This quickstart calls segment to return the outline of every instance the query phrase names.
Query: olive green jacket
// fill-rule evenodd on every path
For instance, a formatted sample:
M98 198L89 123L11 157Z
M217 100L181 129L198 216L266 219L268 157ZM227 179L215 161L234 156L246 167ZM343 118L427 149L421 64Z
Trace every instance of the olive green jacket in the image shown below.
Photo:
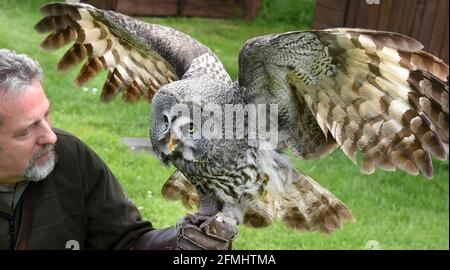
M54 129L58 139L55 147L58 158L54 171L44 180L37 182L30 182L14 211L4 202L0 200L0 249L125 249L129 249L140 236L153 229L151 223L142 220L137 209L127 198L119 183L105 164L95 153L76 137L62 131Z

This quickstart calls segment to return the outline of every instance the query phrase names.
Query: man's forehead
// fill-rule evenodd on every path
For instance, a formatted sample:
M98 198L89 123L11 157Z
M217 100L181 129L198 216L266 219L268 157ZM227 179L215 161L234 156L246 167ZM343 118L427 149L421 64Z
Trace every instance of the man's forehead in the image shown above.
M45 114L49 107L50 106L49 101L46 96L41 87L39 82L33 82L33 84L27 89L22 90L19 94L15 95L8 95L8 97L2 98L0 101L0 113L3 117L3 125L10 121L19 122L23 122L32 121L37 118L42 117L42 114Z

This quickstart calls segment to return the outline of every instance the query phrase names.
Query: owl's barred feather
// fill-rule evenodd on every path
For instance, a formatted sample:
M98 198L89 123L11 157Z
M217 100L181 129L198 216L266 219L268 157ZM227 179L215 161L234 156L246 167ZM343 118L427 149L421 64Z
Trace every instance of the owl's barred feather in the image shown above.
M288 186L279 207L279 215L281 219L288 227L299 230L316 231L324 233L330 233L335 230L341 228L346 220L354 224L355 220L352 214L345 204L311 178L298 172L297 176L289 187Z
M426 177L431 178L433 173L431 153L441 160L448 160L448 87L447 83L448 67L441 60L420 50L423 46L418 42L408 37L393 33L353 29L329 29L331 30L295 32L251 39L241 53L241 65L240 84L251 89L264 89L264 78L271 77L270 72L279 73L286 78L273 88L293 88L301 104L306 103L324 135L323 141L329 141L328 134L338 143L343 151L352 161L356 162L356 151L360 150L363 154L362 172L373 173L376 167L391 171L399 168L413 175L423 171ZM256 61L267 73L257 70L248 71ZM308 152L295 151L300 156L312 155ZM313 48L305 48L305 43L314 44ZM271 55L268 61L260 55ZM310 69L304 69L307 62ZM298 51L304 52L299 58Z
M343 28L292 32L256 37L246 42L239 55L239 79L234 84L219 59L210 49L188 36L168 27L145 23L118 13L101 10L85 4L50 3L40 9L46 16L34 26L38 32L50 32L41 44L42 48L52 51L74 42L56 66L59 71L65 71L84 63L75 81L79 86L87 83L103 70L107 70L107 76L100 98L104 103L110 101L121 92L124 102L136 102L142 97L152 104L151 140L154 151L164 164L173 163L177 168L161 190L166 199L179 200L188 208L198 207L198 215L214 216L218 212L223 212L225 221L258 228L271 225L277 216L287 226L294 229L329 233L341 227L345 221L355 222L353 216L345 204L309 177L296 170L281 151L289 147L301 159L321 158L339 147L351 161L357 164L357 151L362 153L361 172L373 173L377 168L388 171L402 170L417 176L421 170L428 179L433 176L432 155L441 160L448 160L449 128L449 111L448 66L440 59L422 50L420 42L400 34L372 30ZM199 109L196 99L215 104L222 108L226 105L278 104L278 141L271 151L258 149L259 141L232 140L203 138L196 140L185 136L184 129L187 124L192 135L203 127L195 127L193 118L172 114L171 108L176 104L185 104L191 110ZM244 129L254 123L246 119Z
M354 223L355 219L346 205L319 184L309 177L295 170L295 177L291 184L285 185L285 191L281 197L274 194L267 193L252 201L247 206L243 218L243 224L249 227L258 228L268 227L272 224L276 217L279 217L285 225L293 229L303 231L318 231L324 233L329 233L342 227L345 221ZM171 200L181 200L184 206L189 209L199 206L199 197L194 187L181 172L176 170L169 178L163 187L162 193L165 198Z
M36 24L35 29L40 32L51 32L41 44L44 49L51 50L57 49L72 41L76 42L63 57L58 64L58 70L68 70L88 58L76 79L76 83L80 86L88 82L102 70L108 70L108 78L104 85L102 92L102 101L108 102L120 91L124 92L123 99L127 102L136 102L142 95L148 102L157 90L164 85L178 79L186 72L193 58L210 51L207 48L189 37L172 29L156 25L144 24L129 17L110 11L102 11L91 6L83 4L52 3L43 6L41 10L46 16ZM163 36L172 37L171 42L160 43ZM185 44L189 47L183 47L184 54L173 54ZM153 34L154 39L146 40L141 38L145 36L152 37ZM109 82L112 77L115 82ZM170 53L170 57L163 57Z
M188 180L180 171L176 170L169 178L162 188L162 194L166 199L173 200L181 200L183 204L186 208L191 209L199 206L199 198L194 186Z

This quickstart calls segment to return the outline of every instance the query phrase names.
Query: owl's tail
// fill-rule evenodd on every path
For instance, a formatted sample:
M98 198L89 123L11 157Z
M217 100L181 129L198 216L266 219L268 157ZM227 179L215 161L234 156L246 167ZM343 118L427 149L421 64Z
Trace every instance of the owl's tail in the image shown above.
M297 175L291 185L285 187L285 192L279 202L277 214L286 226L297 230L318 231L322 233L330 233L335 230L341 228L345 220L347 220L354 224L355 220L348 207L330 192L309 177L296 171Z

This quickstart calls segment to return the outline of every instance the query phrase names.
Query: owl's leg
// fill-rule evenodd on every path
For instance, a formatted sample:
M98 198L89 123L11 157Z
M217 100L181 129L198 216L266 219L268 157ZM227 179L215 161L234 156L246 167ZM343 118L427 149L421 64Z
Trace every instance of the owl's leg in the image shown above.
M199 226L215 216L220 210L222 207L222 203L219 202L216 197L211 194L213 193L207 194L200 191L197 191L200 199L198 211L194 214L190 214L185 217L181 219L177 222L177 227L179 228L181 224L189 223L194 225Z
M225 213L219 211L223 205L214 198L209 197L205 200L200 199L200 204L199 211L192 215L188 215L177 222L176 229L180 238L178 239L188 239L189 242L205 243L206 240L211 241L212 238L216 242L227 244L229 249L231 249L231 244L238 232L237 224L238 224L237 220L230 210L234 208L224 208L229 210Z

